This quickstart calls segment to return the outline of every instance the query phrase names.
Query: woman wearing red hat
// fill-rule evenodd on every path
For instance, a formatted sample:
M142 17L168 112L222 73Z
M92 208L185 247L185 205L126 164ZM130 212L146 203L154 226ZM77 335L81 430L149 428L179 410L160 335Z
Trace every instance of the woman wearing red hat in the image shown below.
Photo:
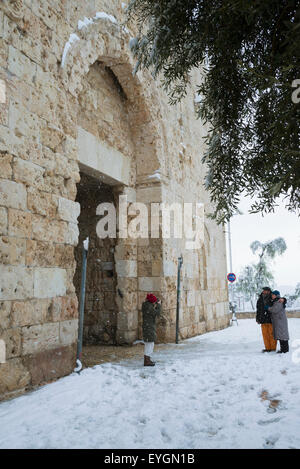
M154 343L156 339L156 324L155 326L156 317L160 315L161 311L161 301L154 295L151 293L147 295L146 300L142 303L143 323L143 339L145 344L144 357L144 366L152 366L156 365L151 360L150 354L151 355L154 349Z

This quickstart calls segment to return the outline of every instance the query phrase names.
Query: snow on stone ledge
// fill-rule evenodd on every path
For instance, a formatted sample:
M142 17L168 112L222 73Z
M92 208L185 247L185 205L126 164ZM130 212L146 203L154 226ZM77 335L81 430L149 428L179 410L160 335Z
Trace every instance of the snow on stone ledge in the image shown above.
M79 36L74 33L72 33L69 38L69 39L65 45L62 58L61 67L63 68L64 66L66 57L73 44L79 41L81 41L80 40Z
M84 19L78 21L77 28L80 32L83 29L88 27L96 21L100 19L108 20L114 24L118 24L118 22L116 18L112 15L108 14L104 12L97 12L95 16L91 18L84 17ZM80 39L78 35L74 33L72 33L69 38L69 39L65 45L62 58L61 64L61 68L63 68L64 67L66 58L69 51L74 43L79 41Z

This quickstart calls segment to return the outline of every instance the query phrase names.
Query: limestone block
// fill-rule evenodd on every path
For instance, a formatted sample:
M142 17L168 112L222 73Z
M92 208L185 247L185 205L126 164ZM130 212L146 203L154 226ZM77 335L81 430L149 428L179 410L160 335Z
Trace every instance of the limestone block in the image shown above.
M22 340L21 335L21 329L19 328L15 328L13 329L8 329L3 332L0 336L0 341L1 339L5 342L6 346L6 360L13 358L19 357L21 354L21 344Z
M55 245L54 264L58 267L66 268L73 267L74 265L74 247L72 246L62 244L62 245L57 244Z
M21 52L10 45L8 53L8 68L11 73L23 79L27 82L32 84L34 78L36 74L36 64L33 62Z
M61 313L60 320L67 320L76 319L76 320L78 324L78 300L76 295L75 294L71 295L70 293L70 295L61 299Z
M67 274L66 269L54 268L35 268L34 271L34 298L51 298L57 296L63 296L66 294Z
M77 246L79 237L79 232L78 225L74 223L68 223L68 226L65 232L64 242L72 246Z
M8 180L4 180L0 179L0 205L21 210L26 210L26 205L27 195L25 185L21 184Z
M118 276L121 277L136 277L137 275L137 261L131 260L117 260L116 263L116 271Z
M15 158L13 164L13 174L15 182L20 182L25 184L25 186L32 186L38 188L40 188L43 182L43 176L45 172L44 168L43 168L36 164L19 158Z
M35 114L31 113L21 104L17 102L11 100L9 107L9 127L18 137L23 136L30 136L32 141L37 141L39 137L40 123L39 118Z
M15 238L3 236L0 239L0 263L4 264L17 265L25 265L26 240L24 239Z
M77 140L67 135L65 140L64 143L64 149L63 147L64 153L68 159L75 160L75 162L78 158L78 151Z
M8 179L10 179L12 175L12 169L11 164L13 156L9 154L4 152L0 152L0 172L1 178ZM1 82L0 85L1 87ZM1 105L1 100L0 103Z
M8 212L8 231L10 236L16 236L22 238L30 238L32 231L32 217L30 213L19 210L9 209Z
M169 277L173 277L177 276L177 266L175 262L173 261L164 259L163 262L163 270L164 276Z
M138 286L140 291L150 292L159 291L160 291L161 285L161 277L141 277L139 278L138 279Z
M46 323L44 324L31 326L22 328L23 340L23 347L22 351L23 355L32 354L59 346L59 323Z
M59 197L58 202L58 215L60 219L77 224L77 219L80 214L80 205L78 202L74 202L71 200L61 197Z
M188 307L195 306L196 302L195 293L196 292L192 290L187 292L187 305Z
M32 386L40 385L69 374L74 370L74 357L76 353L73 346L68 346L66 347L60 347L40 352L33 355L26 355L23 359L24 364L30 373Z
M58 146L64 141L65 137L64 133L61 130L54 126L49 124L45 124L41 129L41 143L46 146L55 151Z
M17 358L15 359L8 360L5 364L1 364L0 369L0 395L4 395L8 393L11 393L16 390L20 390L25 388L30 382L30 375L26 368L23 365L21 359Z
M7 329L10 327L11 323L11 307L12 303L9 301L1 301L0 304L0 332L3 330Z
M8 222L7 211L4 207L0 207L0 234L3 235L7 234L8 226Z
M31 266L50 267L55 265L55 257L54 259L55 251L55 245L46 242L40 241L30 240L30 239L26 241L26 265Z
M59 323L59 334L60 344L63 345L69 345L73 344L77 341L78 335L78 319L73 319L75 320L64 321Z
M140 188L137 190L137 194L136 197L138 202L147 203L157 203L162 202L162 196L161 187L158 185L154 185L156 186Z
M25 299L33 297L33 273L32 269L24 267L16 266L2 266L0 270L0 300L18 300Z
M104 142L97 139L94 135L79 127L78 130L78 155L80 163L96 173L95 174L101 174L108 177L108 179L112 184L121 183L127 185L129 184L130 174L130 159L120 152L109 146Z
M67 222L61 222L54 220L50 220L44 217L37 215L32 215L32 238L36 240L59 243L64 243L66 235L67 227Z
M118 330L121 331L132 331L137 329L138 327L138 316L137 311L133 311L129 312L119 312L118 315Z
M57 208L58 204L58 198L48 193L40 191L30 186L28 189L28 208L31 212L45 216L51 219L56 217Z
M13 301L11 309L11 319L12 327L16 327L29 326L41 324L47 322L48 316L48 310L52 301L47 299L45 300L37 300L21 301Z

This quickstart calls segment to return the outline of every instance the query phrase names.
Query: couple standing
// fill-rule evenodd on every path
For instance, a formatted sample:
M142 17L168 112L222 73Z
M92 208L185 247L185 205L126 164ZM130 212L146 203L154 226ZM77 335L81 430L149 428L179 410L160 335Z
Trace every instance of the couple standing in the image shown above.
M264 352L276 351L277 339L280 343L280 350L276 353L285 353L289 351L289 346L288 342L289 338L287 317L285 311L286 303L286 299L280 297L280 293L277 289L272 292L269 287L264 287L260 296L257 302L257 307L256 322L261 325L263 338L265 346Z

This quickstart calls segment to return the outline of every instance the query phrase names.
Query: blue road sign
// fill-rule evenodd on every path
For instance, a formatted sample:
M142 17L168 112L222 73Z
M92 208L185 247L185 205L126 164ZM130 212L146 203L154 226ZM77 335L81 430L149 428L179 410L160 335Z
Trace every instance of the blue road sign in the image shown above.
M229 273L227 276L228 281L232 283L235 282L236 278L236 275L233 273Z

